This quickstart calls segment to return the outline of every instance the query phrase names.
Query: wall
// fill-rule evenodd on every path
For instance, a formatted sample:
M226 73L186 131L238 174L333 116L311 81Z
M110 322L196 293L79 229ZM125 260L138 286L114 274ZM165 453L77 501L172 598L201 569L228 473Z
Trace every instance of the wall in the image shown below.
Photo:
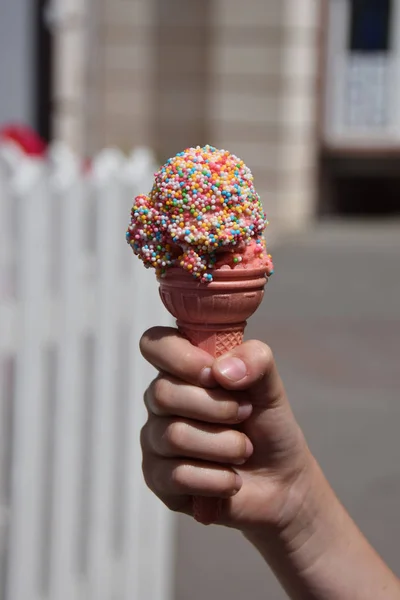
M317 98L317 68L319 53L319 0L303 0L301 13L296 0L211 0L190 3L183 0L104 0L100 5L92 0L91 29L87 29L86 58L89 63L80 131L85 131L90 153L105 146L116 145L126 151L137 145L148 145L155 149L160 162L187 146L208 143L234 151L251 167L270 218L277 226L296 228L307 224L316 212ZM77 4L79 0L63 0ZM70 113L74 105L69 101Z
M276 149L281 131L279 119L279 102L282 86L281 64L282 60L282 3L277 0L271 0L267 3L259 0L249 0L245 3L240 0L215 0L213 4L212 33L212 52L209 103L209 115L213 133L212 140L214 144L228 149L241 157L252 168L257 188L263 199L269 215L274 218L273 196L278 190L281 167Z
M150 145L151 138L152 107L151 103L155 48L152 42L155 13L153 0L104 0L102 12L99 16L99 26L97 32L97 41L99 56L97 65L99 98L97 108L98 143L102 146L116 144L126 152L139 145Z
M96 78L96 72L93 56L97 49L93 43L92 34L97 22L97 11L98 3L94 0L52 0L49 4L49 15L54 35L54 58L53 125L54 137L67 143L70 148L82 154L86 154L93 139L97 141L97 131L92 126L92 116L96 111L95 101L97 94L91 97L89 87L89 71L92 67L92 73Z
M34 37L32 0L0 0L0 62L0 79L2 90L0 97L0 124L12 121L34 125L34 82L33 78L34 66Z
M304 226L314 218L317 208L317 159L319 150L318 123L319 116L318 65L322 48L320 27L322 3L320 0L301 0L301 11L297 10L297 0L285 0L282 4L283 14L282 57L281 70L282 84L279 105L279 117L280 131L278 135L277 158L279 167L278 172L278 186L275 197L276 209L280 219L288 228L298 228Z
M300 226L309 219L314 210L316 135L316 102L318 7L318 0L303 0L300 13L295 0L271 0L267 3L259 0L214 0L213 30L211 70L210 117L213 133L213 142L218 146L226 147L238 154L251 166L257 187L261 194L269 216L274 223L292 227Z

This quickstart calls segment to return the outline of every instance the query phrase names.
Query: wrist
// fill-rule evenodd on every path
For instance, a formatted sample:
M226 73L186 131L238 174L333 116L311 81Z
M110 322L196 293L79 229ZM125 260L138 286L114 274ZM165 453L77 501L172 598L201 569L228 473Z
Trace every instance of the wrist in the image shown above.
M298 504L298 510L284 527L261 528L245 536L257 548L283 585L290 598L298 600L326 599L327 600L341 598L346 599L381 600L389 598L400 600L400 582L373 549L361 533L333 492L315 460L314 461L308 492L304 494L302 502Z
M299 572L311 570L316 562L328 554L332 548L336 548L341 545L341 540L344 542L343 533L348 516L325 477L315 459L313 457L308 488L305 492L297 512L279 533L279 541L286 553L290 555Z
M243 531L244 535L259 551L270 564L281 554L291 556L299 571L310 569L315 561L323 556L332 544L333 539L341 529L341 520L345 512L326 480L318 464L309 451L309 455L304 468L292 485L286 491L286 498L275 522L259 526L251 531Z

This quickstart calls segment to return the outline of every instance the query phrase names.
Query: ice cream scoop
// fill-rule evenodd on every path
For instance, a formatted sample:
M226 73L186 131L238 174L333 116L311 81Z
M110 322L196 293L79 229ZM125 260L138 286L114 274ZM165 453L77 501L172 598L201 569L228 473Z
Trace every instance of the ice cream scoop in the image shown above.
M220 268L225 264L231 267L253 268L255 262L264 264L267 275L273 272L272 262L266 251L263 235L267 222L259 196L255 189L251 172L241 159L225 150L218 150L211 146L188 149L169 159L156 175L154 185L149 195L141 195L135 198L131 214L131 221L127 233L127 240L136 255L143 260L145 266L155 268L157 275L164 276L170 267L179 267L191 273L195 279L205 282L212 281L214 267Z

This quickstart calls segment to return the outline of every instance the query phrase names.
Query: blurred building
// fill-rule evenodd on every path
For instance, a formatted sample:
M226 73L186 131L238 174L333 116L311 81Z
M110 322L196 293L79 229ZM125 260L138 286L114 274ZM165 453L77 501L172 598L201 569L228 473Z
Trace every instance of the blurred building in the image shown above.
M88 30L90 54L84 86L84 107L77 108L77 90L71 79L70 88L58 93L56 129L65 136L73 117L84 108L85 120L89 121L87 142L89 152L114 143L127 151L134 145L150 145L162 160L188 146L207 143L226 148L242 157L251 166L259 190L266 201L270 218L276 221L283 219L289 225L299 225L308 221L315 212L316 148L318 56L320 14L316 0L302 0L300 11L297 2L277 0L204 0L197 2L182 0L107 0L99 5L93 4ZM74 54L78 63L80 54L76 20L70 19L59 31L58 38L65 38L67 27L70 35L69 59ZM76 119L76 145L81 145L81 113Z
M190 145L210 143L237 153L251 168L273 223L291 228L302 227L321 214L393 213L399 211L400 101L400 0L204 0L191 2L187 0L36 0L36 91L36 121L45 135L60 137L82 153L91 155L104 146L115 145L126 151L139 144L153 147L161 161ZM15 4L27 4L29 0L15 0Z
M321 50L323 54L321 88L322 97L319 142L319 212L350 214L389 215L400 214L400 0L329 0L325 5L325 12L321 25L326 41Z

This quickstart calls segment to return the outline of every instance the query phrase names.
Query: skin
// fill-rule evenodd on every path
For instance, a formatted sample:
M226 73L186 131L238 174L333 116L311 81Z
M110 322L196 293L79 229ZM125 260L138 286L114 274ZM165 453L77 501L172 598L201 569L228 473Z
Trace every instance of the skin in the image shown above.
M142 431L143 471L147 485L170 509L192 515L192 496L223 498L222 510L217 523L240 530L262 555L274 572L291 598L303 600L400 600L400 583L365 539L336 497L311 453L292 412L270 348L259 341L249 341L216 360L200 349L194 347L175 330L168 328L154 328L145 333L140 344L142 354L160 373L145 393L148 420Z

